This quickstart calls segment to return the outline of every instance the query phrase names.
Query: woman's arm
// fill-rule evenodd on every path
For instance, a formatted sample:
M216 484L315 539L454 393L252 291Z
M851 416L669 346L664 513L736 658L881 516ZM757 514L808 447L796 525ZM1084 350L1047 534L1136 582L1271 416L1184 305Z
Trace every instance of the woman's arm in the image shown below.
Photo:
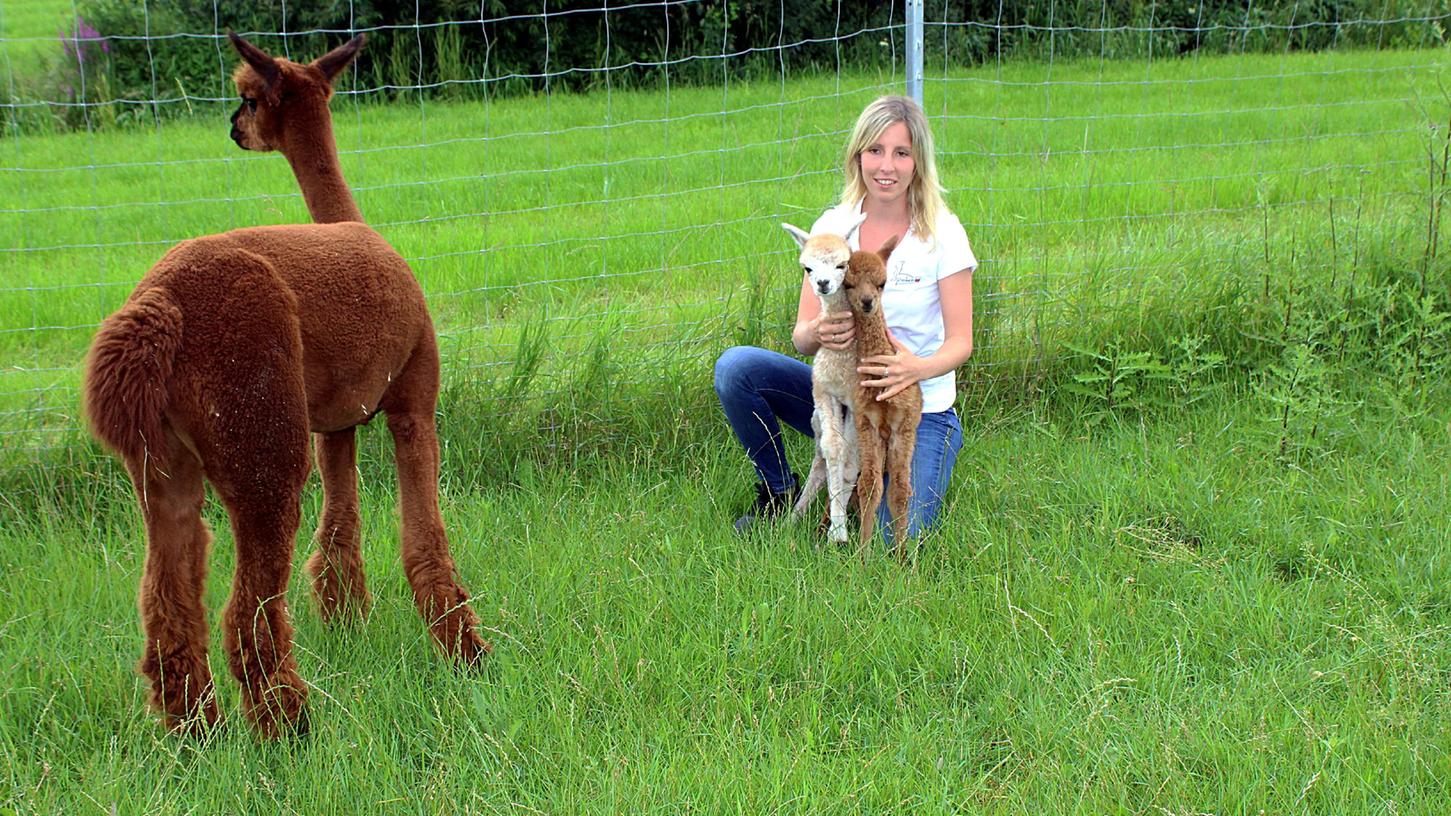
M863 379L862 386L883 388L877 400L890 398L916 382L942 375L957 368L969 358L973 350L972 331L973 322L972 269L964 269L938 280L944 327L944 342L936 352L926 358L918 357L895 339L891 339L898 352L891 355L879 355L863 359L858 369L859 373L874 379Z

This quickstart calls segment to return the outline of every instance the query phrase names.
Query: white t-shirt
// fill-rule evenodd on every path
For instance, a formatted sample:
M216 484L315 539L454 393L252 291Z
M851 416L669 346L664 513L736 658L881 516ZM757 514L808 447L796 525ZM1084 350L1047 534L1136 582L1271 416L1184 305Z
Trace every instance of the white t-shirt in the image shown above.
M978 264L963 227L955 215L945 209L939 213L931 245L909 230L887 261L887 283L882 299L888 327L896 338L919 357L927 357L939 350L946 338L938 280L963 270L974 271ZM948 410L955 403L955 370L921 382L924 414ZM827 210L812 226L810 233L844 233L861 214L861 205L860 201L854 205L841 205ZM858 234L850 238L849 245L853 250L860 249Z

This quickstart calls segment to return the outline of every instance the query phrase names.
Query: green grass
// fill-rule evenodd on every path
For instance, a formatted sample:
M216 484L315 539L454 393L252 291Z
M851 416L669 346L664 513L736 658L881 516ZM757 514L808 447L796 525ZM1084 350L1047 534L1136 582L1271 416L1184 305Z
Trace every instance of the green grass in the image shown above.
M60 32L70 30L75 18L74 4L68 0L7 0L0 12L0 66L0 75L8 75L11 69L23 73L23 65L48 51L59 50Z
M144 709L134 602L143 536L123 482L113 473L0 531L0 610L8 656L0 670L0 808L8 812L605 812L1362 813L1438 814L1451 794L1450 573L1445 534L1448 390L1433 394L1434 412L1409 419L1372 397L1322 456L1289 468L1264 449L1265 406L1239 391L1191 412L1085 430L1073 414L1045 408L975 416L943 528L912 567L815 546L809 529L788 527L742 542L727 530L743 488L740 457L721 436L689 449L590 461L571 469L519 468L510 479L474 491L446 486L445 508L459 565L497 650L481 675L458 674L435 656L413 611L395 552L396 521L390 480L365 478L365 550L377 608L359 629L322 628L298 573L290 588L303 674L312 685L312 735L296 743L260 744L241 722L235 685L218 678L231 728L202 745L164 736ZM228 585L233 556L224 518L208 509L217 537L208 597L214 620Z
M220 652L212 655L229 729L201 744L164 735L145 708L135 596L145 545L133 496L118 467L81 439L75 414L76 367L92 329L172 240L236 226L307 219L283 160L231 148L220 108L191 121L0 141L0 415L0 644L0 813L242 813L675 812L946 813L1441 813L1451 792L1451 568L1445 522L1451 442L1446 261L1426 263L1428 122L1446 122L1439 52L1336 53L1153 62L985 66L928 83L951 200L985 262L977 277L978 352L962 374L966 441L942 525L910 565L820 547L805 524L738 540L728 526L747 494L748 468L711 405L710 358L740 339L782 347L798 275L777 221L808 222L835 193L835 154L857 109L885 86L877 76L484 103L333 104L346 171L367 217L415 263L445 340L443 507L459 568L496 650L481 674L458 673L438 658L413 610L396 553L396 496L382 423L361 431L365 551L376 609L361 627L323 628L297 571L289 590L314 732L300 742L260 743L245 725ZM219 506L206 508L216 537L206 600L215 623L233 571L231 534ZM317 484L305 492L304 529L316 521ZM1107 411L1101 373L1122 378ZM793 462L804 468L810 445L792 436Z

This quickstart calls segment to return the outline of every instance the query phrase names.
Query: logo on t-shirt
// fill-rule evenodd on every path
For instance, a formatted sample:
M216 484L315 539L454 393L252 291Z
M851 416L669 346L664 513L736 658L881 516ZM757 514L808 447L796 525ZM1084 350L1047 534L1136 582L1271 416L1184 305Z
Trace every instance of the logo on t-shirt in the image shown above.
M919 284L922 279L920 275L914 275L911 271L907 269L905 263L899 263L892 271L891 284L894 286L909 286Z

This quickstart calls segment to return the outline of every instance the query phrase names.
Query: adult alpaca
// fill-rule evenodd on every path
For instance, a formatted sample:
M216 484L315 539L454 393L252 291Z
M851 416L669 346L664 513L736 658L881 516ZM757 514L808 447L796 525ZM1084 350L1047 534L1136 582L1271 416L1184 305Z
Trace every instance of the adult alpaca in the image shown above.
M285 598L302 489L309 470L308 431L316 431L325 496L318 551L308 563L324 619L364 610L369 602L362 573L354 461L354 428L384 411L394 440L401 506L403 563L417 606L442 650L464 663L476 663L489 649L457 578L438 506L439 449L433 420L440 378L436 338L421 290L406 262L377 233L359 222L242 229L186 241L173 248L145 275L124 306L101 324L88 356L84 396L92 432L124 460L142 507L149 544L139 603L148 642L139 669L152 682L151 701L172 729L210 725L218 720L207 656L207 624L201 601L210 535L201 517L205 479L211 482L230 515L237 549L237 569L223 621L229 668L242 685L244 712L268 737L304 725L305 686L297 673ZM315 219L343 211L335 196L308 196ZM341 66L327 55L307 68L330 78ZM279 91L278 103L297 99Z
M860 377L857 372L858 356L854 349L841 350L822 348L815 354L812 365L813 427L816 437L816 452L811 469L792 513L792 517L800 517L824 484L828 489L828 541L847 542L846 513L848 500L856 483L859 467L858 447L852 405ZM842 285L851 251L847 242L865 217L858 219L843 236L826 233L813 236L790 224L782 225L802 249L798 259L820 300L823 313L843 311L849 308Z
M857 483L860 517L861 548L864 554L874 533L876 515L882 496L882 479L884 471L889 480L887 496L898 557L904 556L908 532L908 506L912 495L911 474L912 455L922 410L921 387L916 383L884 401L877 398L882 389L859 385L853 398L861 467ZM859 251L851 253L843 285L853 314L858 355L863 358L894 353L881 303L882 291L886 284L886 262L898 242L898 237L891 237L875 253Z
M231 118L230 138L242 149L261 152L279 151L289 163L315 224L364 220L341 170L329 108L333 80L356 58L366 39L361 33L308 64L272 57L229 29L228 38L243 60L232 76L242 102ZM317 458L325 496L314 540L317 547L305 566L313 581L314 595L325 621L348 615L364 616L371 605L361 558L361 522L357 489L355 427L316 434Z

